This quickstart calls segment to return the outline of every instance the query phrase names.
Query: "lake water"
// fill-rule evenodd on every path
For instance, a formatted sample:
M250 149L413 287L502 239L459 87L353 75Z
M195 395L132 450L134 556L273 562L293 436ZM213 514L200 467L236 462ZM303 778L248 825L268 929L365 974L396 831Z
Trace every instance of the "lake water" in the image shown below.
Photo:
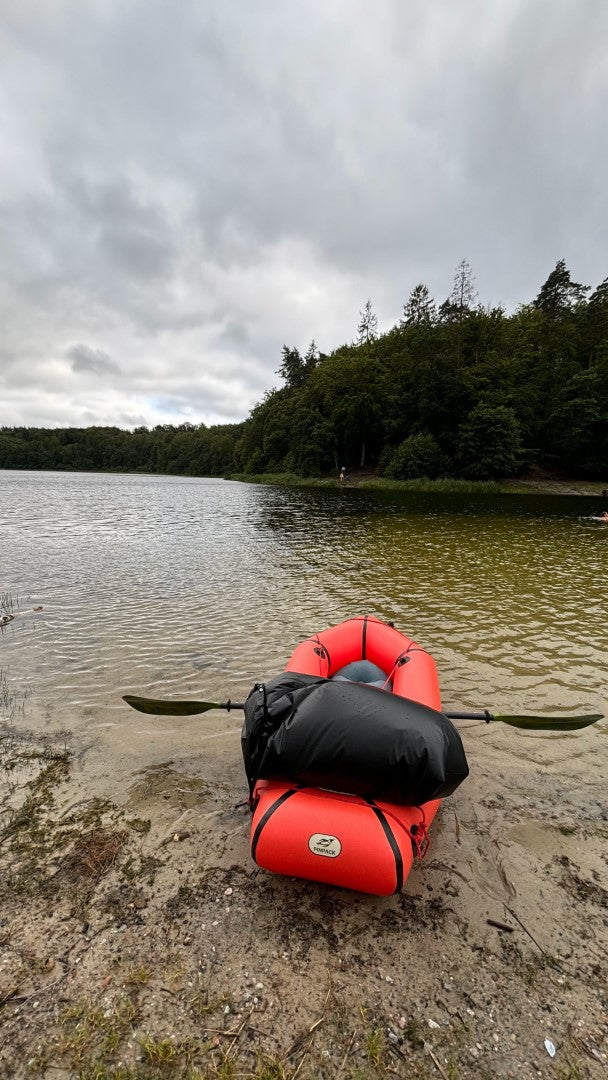
M176 747L186 754L203 739L216 738L234 776L240 775L238 740L222 738L238 728L239 715L211 714L203 720L173 721L135 715L120 699L125 691L158 696L241 699L255 681L278 673L297 641L351 615L370 613L389 620L435 655L446 708L489 708L498 712L606 712L608 526L585 518L602 509L597 500L578 497L401 495L353 489L285 489L198 478L0 471L0 592L20 613L0 634L0 672L11 694L24 695L28 724L49 730L71 729L99 770L127 770Z

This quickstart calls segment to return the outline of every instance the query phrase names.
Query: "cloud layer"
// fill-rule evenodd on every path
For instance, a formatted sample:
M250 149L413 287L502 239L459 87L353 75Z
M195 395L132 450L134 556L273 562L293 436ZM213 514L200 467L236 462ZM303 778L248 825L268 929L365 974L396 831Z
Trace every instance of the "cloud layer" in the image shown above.
M462 0L415 4L401 0L324 0L287 4L279 0L167 3L155 0L57 0L52 4L0 1L0 176L0 425L222 423L241 419L273 384L284 341L305 349L313 336L324 352L354 337L360 309L370 295L383 330L396 323L411 287L423 280L440 301L449 293L455 265L464 257L473 265L481 302L513 306L534 296L559 257L566 259L575 279L595 285L607 275L607 220L608 6L596 0Z

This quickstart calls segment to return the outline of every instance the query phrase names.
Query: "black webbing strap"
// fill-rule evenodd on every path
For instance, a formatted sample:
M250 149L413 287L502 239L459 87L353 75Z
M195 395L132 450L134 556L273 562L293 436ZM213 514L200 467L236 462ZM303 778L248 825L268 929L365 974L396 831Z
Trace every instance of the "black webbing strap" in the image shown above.
M396 873L396 884L395 893L400 891L403 885L404 877L402 856L394 834L382 810L376 805L371 797L365 796L366 801L374 812L380 823L395 859Z
M254 861L257 861L255 857L258 843L263 829L270 818L279 807L298 790L294 788L285 792L273 802L257 824L251 843L251 854Z

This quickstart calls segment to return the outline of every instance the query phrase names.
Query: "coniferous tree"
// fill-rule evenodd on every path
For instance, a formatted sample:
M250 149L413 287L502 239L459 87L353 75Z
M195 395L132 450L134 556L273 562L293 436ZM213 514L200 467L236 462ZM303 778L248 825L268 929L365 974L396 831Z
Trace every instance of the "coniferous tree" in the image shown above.
M551 318L559 318L565 311L582 302L589 287L572 281L564 259L560 259L542 287L534 302L533 306Z
M466 259L462 259L458 265L455 272L453 286L449 299L454 308L460 313L461 319L470 311L477 296L477 291L475 287L474 278L470 265Z
M461 325L467 315L471 313L473 304L477 296L472 270L467 260L463 259L458 265L455 271L452 290L449 296L441 305L439 311L441 321L445 323Z
M467 260L463 258L455 270L452 290L449 297L441 306L439 310L440 322L455 328L451 334L456 362L460 365L463 337L463 326L466 319L472 314L474 302L477 296L472 270Z
M435 300L431 297L427 285L419 283L412 290L403 310L403 316L400 322L400 326L420 326L434 322L436 315Z
M306 377L318 366L319 360L319 352L314 339L313 338L304 358L304 366Z
M582 333L584 353L588 362L592 363L596 361L599 356L608 354L608 276L602 282L590 296L584 312Z
M282 362L280 367L277 372L285 381L286 386L291 389L295 389L303 385L306 377L305 363L302 358L297 348L284 345L282 351Z
M357 345L368 344L378 338L378 320L372 309L371 299L368 298L363 311L359 313L361 317L357 329Z

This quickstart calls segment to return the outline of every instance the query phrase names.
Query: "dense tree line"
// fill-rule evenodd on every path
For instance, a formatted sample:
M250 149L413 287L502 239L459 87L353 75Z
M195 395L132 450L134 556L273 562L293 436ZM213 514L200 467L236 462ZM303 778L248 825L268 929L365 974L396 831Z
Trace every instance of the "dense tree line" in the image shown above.
M186 423L180 426L162 425L151 428L140 427L131 432L114 427L69 428L65 429L15 428L0 428L0 468L93 471L119 471L161 473L206 476L226 476L234 469L234 447L244 425L220 425L209 427Z
M400 323L381 336L370 299L360 314L356 342L322 355L313 341L304 356L296 347L284 346L279 371L284 385L269 392L241 425L168 425L129 432L116 428L56 429L5 428L0 430L0 468L123 470L218 476L290 471L302 475L321 475L341 468L377 467L380 473L394 478L456 476L481 479L511 475L534 460L573 474L605 478L608 474L608 277L593 290L572 280L564 261L560 259L532 303L520 307L514 314L478 305L471 269L464 260L457 269L451 295L438 306L423 283L416 285L405 302Z
M465 260L457 267L452 294L438 306L423 283L416 285L405 303L399 325L380 336L370 299L360 314L356 344L341 347L328 355L318 355L313 342L305 357L285 345L280 372L285 385L271 392L252 412L235 447L236 468L253 473L287 470L310 476L346 467L376 466L381 474L400 479L421 476L458 476L481 479L511 475L534 460L571 474L604 477L608 474L608 277L594 291L572 280L564 261L560 260L532 303L522 306L509 317L502 308L487 308L475 303L476 293L470 268Z

